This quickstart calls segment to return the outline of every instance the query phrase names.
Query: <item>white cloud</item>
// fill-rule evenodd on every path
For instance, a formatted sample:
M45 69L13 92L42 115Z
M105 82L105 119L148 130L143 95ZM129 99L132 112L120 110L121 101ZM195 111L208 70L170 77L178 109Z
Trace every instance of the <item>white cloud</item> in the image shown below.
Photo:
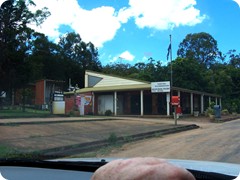
M240 8L240 0L232 0L235 1L239 6Z
M125 51L119 55L119 58L124 59L122 60L133 61L135 57L134 55L133 55L128 51Z
M72 27L75 30L81 35L83 39L89 40L93 42L97 47L102 47L103 43L109 41L113 39L117 31L121 26L121 25L114 13L114 8L110 7L103 7L105 6L90 10L92 11L82 10L78 13L79 19L73 22Z
M79 33L83 40L87 42L91 41L96 47L102 47L104 43L113 39L123 23L127 23L129 19L134 18L136 25L140 28L148 27L149 28L153 28L157 30L164 30L183 25L192 26L202 22L206 15L200 15L200 11L193 6L196 5L196 0L173 0L169 1L163 0L129 0L129 7L124 7L117 12L114 7L104 6L99 7L89 10L85 10L79 5L77 0L34 0L37 6L33 9L40 9L47 6L52 15L39 27L30 26L38 31L43 33L52 39L56 40L61 34L58 28L62 25L69 25L75 32Z
M126 51L122 52L123 53L117 55L113 57L110 55L108 58L111 63L113 63L117 61L121 61L119 62L126 61L133 61L135 57L136 56L132 55L129 51Z
M129 15L134 16L135 22L140 29L146 27L153 28L159 30L164 30L169 29L183 25L192 26L202 22L206 17L205 15L200 15L200 11L193 6L196 5L196 0L173 0L169 1L163 0L129 0L130 7L122 9L119 13L119 18L120 16L123 22L130 18Z
M47 20L39 27L34 27L34 29L47 35L51 38L55 39L60 36L59 27L62 25L68 25L76 32L80 34L83 40L87 42L90 41L96 45L94 46L101 47L103 43L109 41L113 39L117 31L121 26L119 21L115 14L115 9L112 7L107 7L103 6L90 10L86 10L80 7L77 0L34 0L35 4L37 5L35 9L39 9L45 7L47 7L51 13L51 16L47 18Z

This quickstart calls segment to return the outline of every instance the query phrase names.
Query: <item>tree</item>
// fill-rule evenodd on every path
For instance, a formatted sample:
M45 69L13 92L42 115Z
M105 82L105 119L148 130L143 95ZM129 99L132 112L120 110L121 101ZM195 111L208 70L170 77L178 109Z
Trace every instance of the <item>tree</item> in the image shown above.
M155 61L151 56L148 60L148 63L142 63L140 62L135 64L134 66L138 71L136 78L139 79L151 82L156 81L157 81L157 67ZM157 63L159 66L159 61Z
M8 0L3 3L0 8L0 85L0 92L4 91L8 91L17 87L23 86L27 83L29 75L28 72L29 72L26 65L26 59L28 55L30 47L29 48L29 43L32 37L33 29L28 28L27 24L34 23L39 26L43 21L46 18L50 15L46 8L38 10L34 13L29 11L28 7L34 5L33 1L29 0L28 1L22 0Z
M65 78L64 73L64 65L59 53L59 47L55 44L54 43L49 41L47 37L43 34L39 33L33 33L34 41L32 41L31 48L31 52L28 59L27 60L31 67L31 81L34 82L35 80L44 79L42 78L50 79L61 80Z
M177 54L180 58L184 58L191 59L195 60L201 64L208 66L214 63L215 62L217 57L220 57L221 53L219 51L217 45L217 41L209 34L204 32L200 32L202 33L189 34L186 36L184 40L180 43L179 48L177 52Z
M132 68L132 65L128 63L111 63L106 65L105 65L102 70L103 73L115 75L126 77L128 77L132 74L138 72L133 66ZM133 76L132 78L134 78Z
M84 74L85 70L89 70L100 71L102 68L101 64L98 58L98 52L97 50L91 42L87 43L86 43L81 39L80 35L73 32L72 33L68 33L68 34L61 37L60 38L59 46L60 50L60 55L65 64L66 66L66 64L70 65L70 67L66 67L65 71L65 75L66 79L71 78L73 83L75 84L79 84L80 88L84 86Z
M240 54L237 54L236 50L229 50L229 52L227 53L229 56L229 61L230 65L231 65L236 68L240 68Z
M204 91L205 87L206 89L207 83L205 79L204 80L205 75L204 75L206 71L205 70L204 66L200 64L196 61L192 59L180 58L178 58L172 62L173 76L173 86L185 88L195 90Z

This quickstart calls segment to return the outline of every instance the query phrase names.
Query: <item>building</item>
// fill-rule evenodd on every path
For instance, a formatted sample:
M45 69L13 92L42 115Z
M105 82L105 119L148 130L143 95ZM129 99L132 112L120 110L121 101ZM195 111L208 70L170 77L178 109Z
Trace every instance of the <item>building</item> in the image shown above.
M49 109L49 105L51 105L53 96L52 98L53 93L57 92L59 93L63 93L63 91L64 81L52 80L46 79L43 79L36 81L36 83L30 83L25 87L25 91L29 91L28 92L25 98L25 104L28 105L37 107L39 109ZM12 98L14 100L11 105L21 105L23 100L22 99L23 89L18 89L13 93Z
M66 112L67 114L73 109L74 103L77 107L81 115L91 114L98 115L104 115L106 111L111 111L115 116L124 115L136 115L140 116L149 115L164 115L171 116L172 108L170 104L170 92L158 93L151 93L151 82L141 81L109 75L91 71L85 71L85 88L80 89L72 92L65 92ZM175 87L172 87L172 96L180 96L180 104L183 114L194 114L194 112L204 113L204 112L212 101L221 106L221 96L213 94L197 91Z
M40 107L48 109L48 107L51 103L51 96L52 96L54 92L59 91L57 92L62 92L64 83L64 81L51 80L47 79L41 79L43 80L38 80L35 85L35 105Z

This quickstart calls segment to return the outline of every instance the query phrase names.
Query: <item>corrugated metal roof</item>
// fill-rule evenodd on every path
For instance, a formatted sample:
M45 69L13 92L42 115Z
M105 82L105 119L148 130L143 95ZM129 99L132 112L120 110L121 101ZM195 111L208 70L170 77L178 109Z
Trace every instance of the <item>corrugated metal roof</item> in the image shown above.
M112 86L101 87L97 87L85 88L77 90L76 93L79 94L89 92L104 92L121 91L125 91L142 90L151 90L151 85L150 83L148 84L130 85ZM173 87L173 90L178 91L191 93L198 94L203 94L207 96L218 97L222 97L219 95L213 94L199 91L191 90L177 87ZM74 94L73 90L72 92L67 92L64 94Z
M149 84L149 82L140 81L135 79L133 79L117 76L108 75L96 72L88 71L86 71L85 74L85 87L88 87L89 85L89 78L91 77L100 78L102 79L95 84L91 87L102 87L117 86L134 85L145 84Z
M128 91L135 90L146 90L151 89L151 84L140 84L138 85L129 85L113 86L96 87L85 88L77 90L76 93L94 92L98 92L115 91L126 91L130 90ZM64 94L72 94L75 92L71 91L73 92L67 92Z
M95 74L96 76L101 75L98 77L102 77L106 76L111 77L115 78L114 77L128 80L133 81L136 83L138 82L140 84L134 84L118 85L102 86L96 87L98 86L92 87L88 87L81 89L77 90L76 93L81 94L79 93L94 92L104 92L121 91L125 91L144 90L151 90L151 82L138 80L133 79L129 78L121 77L113 75L108 75L101 73L88 70L84 73L91 75L93 75ZM173 87L173 90L178 91L190 93L199 94L204 94L205 96L220 97L222 96L214 94L199 91L181 88L177 87ZM66 96L68 94L74 94L73 90L72 92L65 92Z

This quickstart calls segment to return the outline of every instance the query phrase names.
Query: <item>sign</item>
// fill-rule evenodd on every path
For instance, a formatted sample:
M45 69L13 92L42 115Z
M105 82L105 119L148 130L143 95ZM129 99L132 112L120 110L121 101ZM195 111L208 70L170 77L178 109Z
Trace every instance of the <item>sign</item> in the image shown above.
M178 96L172 96L172 97L171 101L172 99L171 104L174 106L178 106L180 103L180 97Z
M151 92L154 93L166 92L170 92L170 81L163 81L161 82L151 82Z

